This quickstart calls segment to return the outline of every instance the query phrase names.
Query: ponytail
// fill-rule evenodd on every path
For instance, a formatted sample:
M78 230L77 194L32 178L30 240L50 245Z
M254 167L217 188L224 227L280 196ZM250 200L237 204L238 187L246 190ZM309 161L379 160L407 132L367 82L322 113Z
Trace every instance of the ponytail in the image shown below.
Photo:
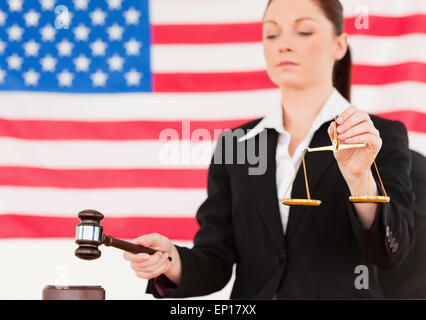
M334 66L333 73L333 85L339 92L343 96L349 101L351 100L351 86L352 82L351 78L352 72L352 64L351 53L348 45L347 51L344 57L340 60L336 61Z

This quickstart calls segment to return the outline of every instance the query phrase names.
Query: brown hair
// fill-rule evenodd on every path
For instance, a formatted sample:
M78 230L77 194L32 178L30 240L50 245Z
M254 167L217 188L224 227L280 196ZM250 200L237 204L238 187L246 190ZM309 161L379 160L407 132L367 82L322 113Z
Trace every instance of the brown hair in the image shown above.
M336 60L333 70L333 85L349 102L351 97L351 75L352 63L351 54L349 45L347 51L344 57L340 60ZM341 35L344 31L344 23L343 8L339 0L312 0L317 3L324 13L327 18L333 23L336 35ZM265 10L265 14L267 9L273 0L269 0Z

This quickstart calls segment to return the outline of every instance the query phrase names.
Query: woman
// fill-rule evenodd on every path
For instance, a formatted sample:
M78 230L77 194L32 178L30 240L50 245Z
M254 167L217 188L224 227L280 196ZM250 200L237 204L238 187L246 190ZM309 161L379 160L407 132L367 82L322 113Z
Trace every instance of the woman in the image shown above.
M162 251L152 255L124 253L124 258L129 261L137 276L149 280L147 291L157 297L184 297L206 295L222 289L231 277L233 264L236 263L236 277L230 299L345 298L382 298L383 294L377 276L377 268L390 269L402 265L412 253L414 242L412 209L413 197L409 175L410 157L406 127L401 122L388 120L371 115L349 103L351 59L347 41L348 36L343 31L343 9L338 0L270 0L266 9L263 22L263 43L268 75L281 89L281 105L264 117L222 134L215 151L214 160L223 160L223 151L227 154L235 152L243 145L253 143L266 161L266 170L260 174L250 174L250 164L212 160L209 168L208 185L208 197L197 212L197 220L200 226L191 249L174 245L164 236L157 234L144 235L133 242ZM287 206L280 202L296 170L304 148L330 145L333 137L336 116L339 143L350 144L368 142L372 148L347 149L334 152L313 152L306 155L309 186L313 198L323 200L319 207ZM353 203L348 200L349 195L384 194L374 170L370 170L374 158L377 165L387 193L392 198L389 203ZM291 190L285 197L306 198L303 170L299 170ZM247 133L236 141L227 139L239 130ZM266 146L262 148L262 135L266 137ZM231 145L224 142L233 141Z

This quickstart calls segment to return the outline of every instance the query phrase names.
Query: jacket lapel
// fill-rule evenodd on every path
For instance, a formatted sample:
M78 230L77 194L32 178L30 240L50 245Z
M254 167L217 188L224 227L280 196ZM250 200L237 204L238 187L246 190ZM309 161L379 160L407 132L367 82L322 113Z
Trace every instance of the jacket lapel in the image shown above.
M276 183L276 163L275 157L278 138L278 132L274 129L265 129L267 132L267 165L266 172L261 175L250 175L248 180L252 191L254 200L258 210L257 210L264 222L269 232L282 250L284 249L285 238L284 236L278 203Z
M323 200L325 199L318 199L315 192L319 182L324 178L326 172L335 161L334 155L332 151L322 151L320 152L307 152L305 155L306 170L311 199ZM318 207L302 206L290 206L289 217L286 233L286 240L289 247L297 230L306 214L315 214L315 210L319 209ZM302 162L297 173L293 186L291 196L293 198L307 198L303 166ZM311 148L330 145L331 143L327 131L327 129L331 121L328 121L321 126L315 133L309 146Z
M279 207L278 198L276 183L276 150L278 138L278 132L273 129L268 129L267 142L267 168L265 174L259 175L251 175L248 180L255 199L255 204L269 232L281 249L283 249L286 242L288 247L306 213L311 213L319 207L299 206L290 206L289 218L285 235L284 235ZM331 151L316 152L306 153L305 158L307 176L311 199L317 199L315 191L319 183L335 160L332 150ZM327 130L331 120L322 125L315 133L309 145L310 148L331 145ZM292 189L292 198L307 198L303 167L302 163L296 175Z

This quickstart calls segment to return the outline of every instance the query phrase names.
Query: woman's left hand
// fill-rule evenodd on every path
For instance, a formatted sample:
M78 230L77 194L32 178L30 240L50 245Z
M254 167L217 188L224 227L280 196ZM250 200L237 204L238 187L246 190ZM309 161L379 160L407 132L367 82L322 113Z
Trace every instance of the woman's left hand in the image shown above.
M341 113L337 119L337 135L340 144L360 144L368 142L370 146L360 148L344 149L334 153L335 158L343 175L347 174L353 177L359 177L369 171L374 160L381 149L382 143L379 132L374 126L367 112L359 109L351 105ZM335 121L332 121L328 129L329 136L332 142L334 139L334 131Z

